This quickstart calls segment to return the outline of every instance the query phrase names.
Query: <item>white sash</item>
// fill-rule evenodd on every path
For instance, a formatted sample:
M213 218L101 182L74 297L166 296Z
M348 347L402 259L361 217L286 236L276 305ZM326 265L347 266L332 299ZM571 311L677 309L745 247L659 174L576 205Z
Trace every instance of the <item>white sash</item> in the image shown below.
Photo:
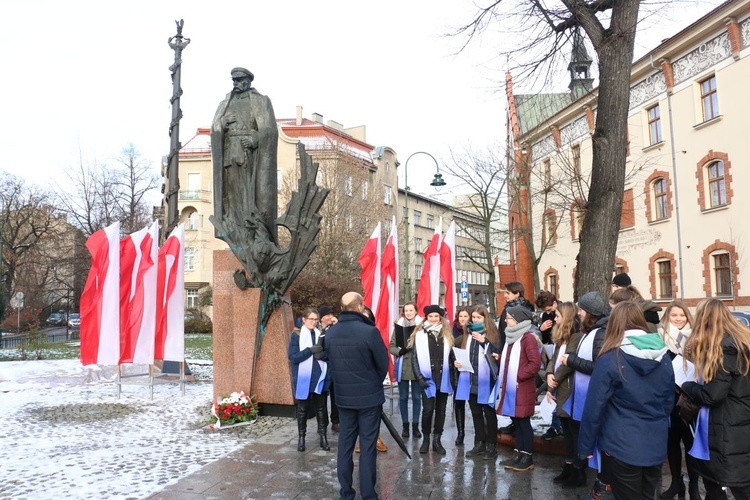
M567 347L567 343L563 343L559 348L558 355L556 359L554 367L554 371L556 372L560 365L562 356L564 355Z
M436 381L432 380L432 376L428 340L427 336L432 334L424 330L422 330L417 333L415 341L416 353L420 371L428 385L424 390L425 394L428 398L435 397L437 389ZM447 342L443 338L443 379L441 383L440 391L449 394L453 392L449 382L446 387L446 378L448 367L448 360L450 352L450 347Z
M502 363L500 368L499 377L502 388L502 396L503 402L501 410L502 415L513 417L515 416L516 397L517 385L517 374L520 362L520 357L522 349L520 345L522 337L513 344L506 343L503 350ZM518 343L518 348L512 348ZM506 370L507 365L507 378L505 374Z
M574 379L573 404L572 418L577 421L581 421L589 384L590 380L590 375L575 371ZM596 334L599 328L591 331L582 338L577 349L577 356L580 358L593 361L593 345Z
M314 356L310 356L299 364L298 368L297 385L295 389L295 398L301 400L308 399L309 396ZM313 335L309 329L303 325L300 330L299 337L299 347L300 351L313 346ZM321 370L321 374L315 386L314 391L317 395L322 393L327 371L327 363L320 360L316 360ZM320 330L314 329L315 342L317 345L320 335Z

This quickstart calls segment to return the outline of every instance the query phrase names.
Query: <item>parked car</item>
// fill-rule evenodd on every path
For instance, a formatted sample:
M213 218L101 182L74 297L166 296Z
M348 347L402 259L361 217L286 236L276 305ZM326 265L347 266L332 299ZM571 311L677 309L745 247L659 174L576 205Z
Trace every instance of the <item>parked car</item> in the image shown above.
M750 312L738 311L732 311L731 314L742 324L746 326L750 327Z
M68 326L71 328L79 328L80 326L80 314L78 313L71 313L68 320Z
M59 326L64 324L65 320L64 315L59 313L52 313L47 319L47 324L54 326Z

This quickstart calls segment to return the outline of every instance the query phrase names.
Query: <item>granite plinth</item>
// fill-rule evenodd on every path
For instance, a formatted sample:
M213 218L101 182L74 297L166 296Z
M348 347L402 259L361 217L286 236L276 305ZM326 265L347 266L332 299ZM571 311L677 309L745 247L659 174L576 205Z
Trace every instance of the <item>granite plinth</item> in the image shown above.
M256 359L256 350L258 326L260 322L260 306L263 292L259 289L250 289L240 290L235 284L233 277L234 271L243 267L230 250L216 250L213 257L214 266L213 307L213 360L214 398L220 398L234 392L242 391L251 396L253 372Z
M256 364L252 387L252 391L260 405L261 414L280 416L294 416L294 401L292 391L292 380L291 369L287 354L290 338L294 327L292 306L285 304L273 311L266 326L261 348L256 358Z
M261 321L261 307L265 299L262 289L250 288L242 290L236 287L233 277L235 270L243 268L230 249L214 251L213 329L214 397L222 397L237 390L253 396L260 405L261 414L292 416L294 411L294 401L292 391L291 370L287 355L289 342L293 328L293 312L291 306L284 304L273 312L266 326L261 346L258 351L258 334Z

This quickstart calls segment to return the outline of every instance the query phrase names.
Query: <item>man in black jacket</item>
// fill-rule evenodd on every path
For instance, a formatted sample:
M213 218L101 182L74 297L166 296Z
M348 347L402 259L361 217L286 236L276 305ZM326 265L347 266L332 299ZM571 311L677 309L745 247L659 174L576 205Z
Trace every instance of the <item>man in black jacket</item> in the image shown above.
M355 491L352 484L353 468L353 452L358 436L360 444L360 486L362 499L378 499L375 489L376 479L376 442L379 431L380 416L385 399L382 384L389 367L388 353L378 330L372 322L362 314L364 303L362 296L355 292L349 292L341 298L342 311L338 323L329 328L326 335L325 347L336 393L336 404L339 410L340 426L337 457L337 473L340 485L340 495L342 499L355 499Z

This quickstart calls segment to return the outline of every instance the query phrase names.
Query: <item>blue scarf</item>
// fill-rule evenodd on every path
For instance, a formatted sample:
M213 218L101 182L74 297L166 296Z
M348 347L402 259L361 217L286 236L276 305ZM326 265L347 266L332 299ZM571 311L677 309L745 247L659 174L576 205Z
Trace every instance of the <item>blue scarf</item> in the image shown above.
M295 399L302 400L308 399L310 392L310 384L312 376L313 361L316 361L321 369L321 374L314 388L314 393L321 395L323 388L327 371L327 363L319 360L314 360L314 356L310 356L299 364L298 371L297 384L295 390ZM316 344L321 333L316 329L311 331L303 325L299 334L299 345L300 351L312 346L314 341Z
M435 381L432 380L432 375L428 339L428 335L433 335L427 330L423 330L417 333L415 343L416 352L419 368L428 386L424 390L426 397L431 398L436 397L437 387ZM443 346L443 366L440 391L450 395L453 391L450 381L448 363L450 347L444 339Z
M478 404L486 404L494 407L497 397L499 382L492 383L491 371L485 357L485 354L489 346L476 345L478 349L483 351L477 355L477 363L474 365L472 356L472 366L477 376L478 389L477 400ZM471 387L471 372L460 372L456 392L455 399L464 401L469 400ZM468 337L466 345L467 351L471 352L472 337ZM479 333L484 333L484 329ZM486 340L485 344L489 344Z
M694 442L688 453L695 458L702 460L709 460L709 443L708 438L709 416L709 407L705 406L701 406L695 423ZM703 386L703 381L699 379L697 382Z
M573 419L580 422L582 420L582 416L588 390L590 380L591 376L580 372L576 371L574 377L574 385L572 397L572 413L570 413ZM593 342L598 329L594 329L584 336L581 340L577 349L577 355L583 359L593 361Z

